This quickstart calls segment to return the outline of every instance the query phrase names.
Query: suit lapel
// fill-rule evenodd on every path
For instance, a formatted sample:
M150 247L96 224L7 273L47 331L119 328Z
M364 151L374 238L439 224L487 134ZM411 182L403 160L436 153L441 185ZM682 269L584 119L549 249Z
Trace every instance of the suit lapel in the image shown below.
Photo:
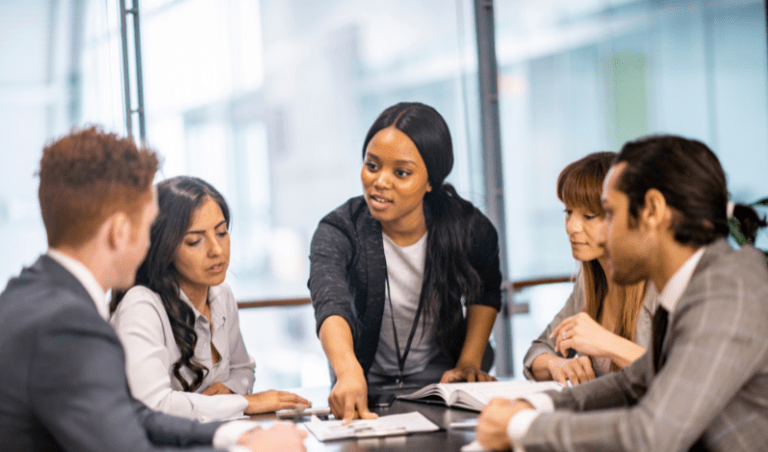
M673 325L676 318L676 314L687 300L686 294L688 294L691 286L698 285L697 276L703 272L719 257L729 252L734 252L733 248L728 244L726 239L719 239L707 246L694 271L688 285L685 289L678 302L674 312L668 314L668 320L667 324L664 328L665 333L659 348L658 360L654 349L653 362L656 374L661 369L666 361L673 335ZM654 331L654 344L656 341L656 331ZM660 305L657 310L661 309ZM656 316L654 315L654 323Z

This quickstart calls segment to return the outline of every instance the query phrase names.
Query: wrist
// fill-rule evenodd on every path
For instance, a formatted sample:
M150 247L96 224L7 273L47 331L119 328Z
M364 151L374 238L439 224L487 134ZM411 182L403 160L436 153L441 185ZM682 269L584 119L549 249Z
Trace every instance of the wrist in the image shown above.
M554 375L556 370L561 367L564 361L567 361L566 358L562 358L558 356L552 355L544 355L547 356L546 368L550 375L550 379L554 379Z
M247 406L244 410L244 414L248 415L255 414L260 410L261 406L261 396L260 398L261 393L253 393L255 394L250 394L243 396L247 402Z
M466 367L471 367L480 368L481 364L479 360L460 358L457 362L455 366L455 368Z
M616 361L620 356L616 353L621 347L621 341L625 341L625 339L619 336L611 333L605 342L605 346L600 349L600 354L596 356L606 357L612 361Z
M338 380L345 380L353 378L364 378L364 374L362 368L357 360L353 359L354 360L346 360L337 364L338 365L334 366L334 371Z

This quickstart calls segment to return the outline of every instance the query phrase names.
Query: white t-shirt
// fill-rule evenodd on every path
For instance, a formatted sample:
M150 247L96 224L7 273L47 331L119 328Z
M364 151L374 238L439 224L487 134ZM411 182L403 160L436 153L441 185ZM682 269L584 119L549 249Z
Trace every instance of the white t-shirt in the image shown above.
M381 375L395 376L399 374L398 359L392 326L392 316L393 310L401 356L404 351L413 325L420 298L425 265L427 237L426 233L414 244L404 247L399 246L382 232L384 253L386 259L390 293L385 290L385 302L377 351L370 372ZM425 330L423 321L425 317L422 311L404 367L404 376L422 371L430 361L440 353L437 343L434 322L429 318ZM389 301L391 295L391 306Z

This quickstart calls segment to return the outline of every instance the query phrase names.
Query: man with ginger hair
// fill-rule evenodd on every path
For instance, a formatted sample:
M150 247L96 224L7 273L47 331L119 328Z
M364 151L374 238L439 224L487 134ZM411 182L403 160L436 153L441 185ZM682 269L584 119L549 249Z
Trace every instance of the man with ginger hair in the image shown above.
M115 332L107 322L108 308L105 292L110 289L125 289L132 286L136 272L149 246L149 228L158 212L152 183L159 163L155 153L145 148L138 148L132 141L93 127L73 132L45 147L40 164L39 200L49 248L31 267L23 269L19 276L10 280L0 297L0 405L0 451L141 451L160 450L301 451L306 433L282 424L263 431L246 421L204 424L152 411L131 397L126 381L124 351Z

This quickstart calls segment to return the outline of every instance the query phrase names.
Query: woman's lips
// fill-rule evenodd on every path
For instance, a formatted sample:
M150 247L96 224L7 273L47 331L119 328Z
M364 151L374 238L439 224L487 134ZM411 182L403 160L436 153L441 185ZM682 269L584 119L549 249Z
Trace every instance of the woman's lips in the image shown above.
M392 205L392 201L384 197L375 194L368 196L369 202L369 206L377 210L383 210L387 208Z

